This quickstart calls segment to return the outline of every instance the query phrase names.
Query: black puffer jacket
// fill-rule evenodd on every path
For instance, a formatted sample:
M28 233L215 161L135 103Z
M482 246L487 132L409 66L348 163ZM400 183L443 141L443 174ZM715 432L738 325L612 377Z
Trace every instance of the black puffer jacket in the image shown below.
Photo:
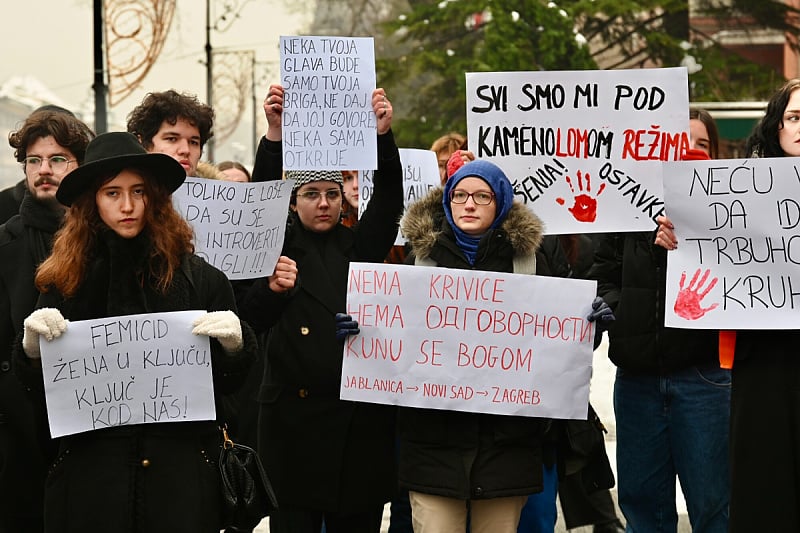
M396 484L394 468L394 406L339 400L343 343L335 338L335 314L346 309L347 275L351 261L381 262L391 248L397 233L397 221L402 211L402 168L392 131L378 137L378 168L375 174L373 194L359 224L354 229L338 224L328 232L318 233L304 229L296 214L291 215L282 253L297 262L298 278L295 289L286 294L270 291L268 278L259 278L241 298L241 316L252 323L257 331L269 331L264 376L259 393L259 451L275 488L279 505L345 513L359 512L382 505L391 498ZM280 143L272 143L273 150L263 150L262 168L279 168ZM270 147L265 140L261 147Z
M609 358L619 367L629 371L655 375L663 374L692 366L713 363L718 360L718 331L680 329L664 327L666 278L666 250L654 244L655 235L651 232L637 232L624 234L608 234L601 240L589 278L598 280L598 294L613 308L616 319L608 330L610 343Z
M529 494L542 491L542 437L549 424L546 419L415 408L401 408L398 412L398 431L400 442L398 475L400 484L410 490L460 499L482 499ZM542 242L542 222L521 204L515 203L501 227L491 231L480 241L474 267L469 265L455 242L452 230L444 218L441 189L437 189L409 207L401 222L401 228L412 249L412 257L431 260L441 267L503 272L511 272L514 258L537 256L537 272L548 267L544 257L537 253Z

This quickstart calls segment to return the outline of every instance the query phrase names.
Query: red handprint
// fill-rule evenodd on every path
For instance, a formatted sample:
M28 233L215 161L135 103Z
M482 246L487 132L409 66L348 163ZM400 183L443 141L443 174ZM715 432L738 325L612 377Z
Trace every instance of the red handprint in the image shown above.
M680 289L674 305L674 310L677 315L688 320L696 320L700 318L710 311L719 306L717 302L706 308L701 307L701 300L711 291L718 281L717 276L712 279L707 288L701 292L701 287L704 285L710 274L710 270L707 269L698 283L697 281L700 274L700 269L698 268L687 287L684 287L686 278L686 272L683 272L680 279Z
M574 205L568 209L577 221L584 222L594 222L596 218L597 208L597 202L596 197L602 193L605 187L605 183L601 184L599 189L595 198L583 193L584 187L584 178L585 176L586 189L587 193L591 191L591 185L590 174L582 175L581 170L577 171L578 183L578 194L574 196ZM573 194L576 194L570 176L566 176L566 180ZM558 197L555 201L561 205L565 205L565 199Z

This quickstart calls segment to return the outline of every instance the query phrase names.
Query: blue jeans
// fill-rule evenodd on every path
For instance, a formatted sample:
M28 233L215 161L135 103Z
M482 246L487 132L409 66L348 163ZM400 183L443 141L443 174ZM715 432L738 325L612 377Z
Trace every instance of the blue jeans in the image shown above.
M556 499L558 484L557 470L555 465L549 466L543 465L543 491L529 496L521 514L517 533L553 533L557 519Z
M726 533L728 528L729 483L728 446L731 379L730 371L721 369L716 364L705 367L693 367L661 376L635 375L618 368L614 390L614 405L616 418L618 491L619 505L626 519L628 533L673 533L677 531L676 491L676 474L680 481L694 533Z

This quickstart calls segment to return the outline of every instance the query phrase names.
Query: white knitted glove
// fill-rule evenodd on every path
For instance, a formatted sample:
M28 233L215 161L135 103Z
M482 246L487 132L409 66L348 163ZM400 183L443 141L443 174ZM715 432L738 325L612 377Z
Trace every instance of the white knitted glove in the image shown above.
M192 333L198 335L205 335L216 338L227 352L235 352L240 350L243 346L242 330L240 321L235 313L229 310L227 311L221 311L209 312L201 316L194 321Z
M38 360L41 356L39 341L40 343L40 336L44 336L48 342L60 336L67 328L67 321L58 309L50 308L42 308L35 311L24 320L24 330L22 342L24 351L29 358Z

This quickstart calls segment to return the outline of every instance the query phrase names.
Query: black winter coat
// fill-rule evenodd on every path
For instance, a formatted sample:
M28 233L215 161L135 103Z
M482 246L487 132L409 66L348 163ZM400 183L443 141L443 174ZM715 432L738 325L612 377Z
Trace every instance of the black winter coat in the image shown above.
M259 331L270 329L264 377L259 395L262 404L259 420L259 451L276 491L279 504L333 512L354 512L372 509L390 500L396 486L394 446L394 406L339 400L344 342L335 339L335 314L346 310L347 273L351 261L382 262L394 242L403 205L402 169L397 148L391 132L378 136L378 169L375 174L373 195L358 225L352 229L339 224L327 233L320 234L305 230L295 215L291 215L282 254L297 261L298 279L295 289L286 294L272 293L266 278L256 281L241 301L242 316ZM264 154L279 158L280 150Z
M221 440L218 420L120 426L56 438L59 454L50 467L45 490L45 532L84 533L90 531L111 531L124 533L185 532L217 533L221 528L219 472L216 463L219 456ZM197 256L187 255L166 294L155 291L145 275L144 288L140 282L148 244L143 235L127 241L107 231L98 242L99 252L87 268L87 277L73 297L65 299L54 290L41 294L37 306L58 308L67 320L82 320L123 315L200 309L209 311L236 310L232 289L224 274ZM255 335L248 325L242 321L244 346L238 353L226 354L216 339L211 339L212 370L218 419L225 420L220 408L220 396L237 388L244 379L257 349ZM31 388L37 390L44 409L42 372L25 357L19 338L15 350L15 370Z
M47 466L54 452L46 444L46 422L41 412L35 409L30 395L12 371L12 346L16 337L22 330L23 321L35 308L39 293L34 284L34 275L37 267L50 253L52 238L62 219L60 212L53 212L26 194L19 215L14 216L0 227L0 533L23 531L33 532L42 531L42 515L44 484Z
M668 328L664 326L666 281L666 250L654 244L655 237L651 231L622 234L608 234L603 237L596 252L595 261L588 278L598 280L598 294L613 308L616 319L608 329L610 345L609 358L619 367L628 371L656 375L667 373L693 366L708 364L718 361L718 331Z
M542 491L542 439L550 421L538 418L484 414L420 408L400 408L398 412L398 432L400 443L398 474L400 484L410 490L464 500L502 497L531 494ZM402 231L412 248L412 257L431 260L441 267L503 272L513 272L513 258L537 255L536 272L552 273L544 255L537 253L542 243L542 222L522 204L515 203L501 227L487 233L480 241L474 267L470 265L457 245L451 228L444 217L442 189L436 189L409 207L401 222ZM560 249L557 239L550 239L554 251Z

